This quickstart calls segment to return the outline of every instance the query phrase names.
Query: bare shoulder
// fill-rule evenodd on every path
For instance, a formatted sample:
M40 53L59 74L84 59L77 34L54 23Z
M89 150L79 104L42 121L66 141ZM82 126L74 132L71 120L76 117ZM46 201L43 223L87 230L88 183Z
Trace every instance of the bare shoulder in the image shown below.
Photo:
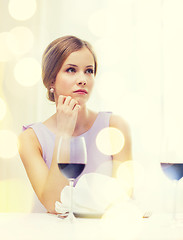
M35 149L35 151L37 151L41 152L41 147L36 135L33 129L31 128L29 128L27 129L20 134L18 138L19 144L19 150L20 156L23 152L24 154L28 149L32 148L30 149Z
M32 140L30 139L35 140L36 138L36 136L33 129L31 128L29 128L27 129L21 133L18 137L19 141L21 141L21 142L25 140Z

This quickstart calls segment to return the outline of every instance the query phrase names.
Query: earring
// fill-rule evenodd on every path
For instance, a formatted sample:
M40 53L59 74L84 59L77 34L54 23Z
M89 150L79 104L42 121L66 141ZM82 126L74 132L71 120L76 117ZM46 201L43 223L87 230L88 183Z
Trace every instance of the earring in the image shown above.
M54 93L54 88L52 86L49 91L51 92L49 93Z

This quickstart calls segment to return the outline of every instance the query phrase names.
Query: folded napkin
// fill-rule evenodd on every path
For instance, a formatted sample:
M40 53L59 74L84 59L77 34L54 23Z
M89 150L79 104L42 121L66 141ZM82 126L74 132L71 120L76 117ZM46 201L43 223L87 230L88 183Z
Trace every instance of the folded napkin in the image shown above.
M105 212L105 210L113 204L118 201L124 201L129 200L129 198L125 191L122 187L120 183L114 178L104 175L96 173L88 173L90 174L85 174L81 176L76 185L73 189L73 211L83 213L87 212L88 213ZM55 205L55 209L57 213L63 213L67 212L70 208L70 188L71 187L67 186L62 190L60 198L61 202L56 201Z

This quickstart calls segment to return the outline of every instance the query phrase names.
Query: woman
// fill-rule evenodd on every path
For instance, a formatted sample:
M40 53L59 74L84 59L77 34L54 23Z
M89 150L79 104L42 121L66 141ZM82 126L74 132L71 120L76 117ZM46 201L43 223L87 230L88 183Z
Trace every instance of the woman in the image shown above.
M55 213L55 202L60 200L60 194L63 188L68 185L68 181L59 171L56 158L58 142L60 137L75 136L81 135L85 137L87 148L88 157L86 167L82 174L92 172L99 172L110 175L115 175L116 166L111 164L116 160L120 162L131 159L131 145L128 127L121 117L112 114L107 112L101 112L97 113L87 108L86 104L91 94L94 83L94 77L97 71L97 62L96 57L89 43L73 36L66 36L57 39L50 43L43 54L42 65L42 76L43 82L48 91L48 99L56 103L56 113L42 123L37 123L24 127L24 130L19 137L20 146L19 151L20 155L30 181L37 196L48 212ZM122 151L113 156L108 156L101 153L97 148L95 142L98 133L102 128L111 126L117 128L122 132L125 137L125 145Z

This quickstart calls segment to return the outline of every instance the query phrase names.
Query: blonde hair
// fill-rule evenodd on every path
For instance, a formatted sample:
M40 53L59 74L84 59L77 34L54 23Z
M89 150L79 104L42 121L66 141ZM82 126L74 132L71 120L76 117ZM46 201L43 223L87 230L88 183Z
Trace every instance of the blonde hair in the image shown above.
M54 93L50 92L50 87L55 81L57 75L64 62L69 55L73 52L77 51L83 48L83 47L87 47L90 52L92 53L94 60L94 65L95 63L94 70L94 75L96 75L97 69L97 63L96 56L93 50L91 44L86 41L80 39L74 36L65 36L57 39L53 41L48 45L43 54L42 61L42 79L44 84L47 89L48 97L49 100L55 102L54 95Z

